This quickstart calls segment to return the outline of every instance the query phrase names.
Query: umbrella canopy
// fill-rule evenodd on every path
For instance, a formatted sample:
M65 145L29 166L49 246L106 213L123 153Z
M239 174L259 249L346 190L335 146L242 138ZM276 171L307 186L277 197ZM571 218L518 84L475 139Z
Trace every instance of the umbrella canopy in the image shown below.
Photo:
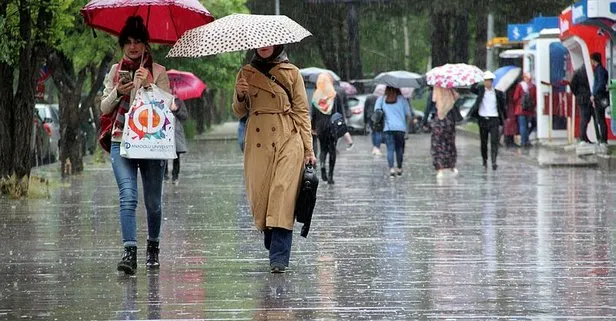
M496 89L504 92L512 85L513 85L520 75L522 71L521 68L514 66L505 66L496 70L494 73L495 74L494 85Z
M385 92L387 86L383 84L380 84L376 86L374 91L373 94L377 96L382 96L386 93ZM415 88L411 88L405 87L404 88L400 88L400 90L403 96L408 99L413 97L412 96Z
M383 84L391 87L400 88L419 88L423 86L424 82L422 76L418 74L410 72L404 71L391 71L382 73L375 77L375 81L379 84Z
M188 30L211 22L215 19L206 8L197 0L92 0L81 9L81 13L84 18L86 24L114 35L118 36L128 17L135 16L141 16L146 24L150 37L150 43L174 44L182 34Z
M344 90L347 95L356 95L358 92L357 88L350 83L349 82L341 81L340 83L340 87Z
M212 23L187 31L177 42L168 54L168 57L197 57L213 55L221 53L254 49L276 45L294 43L298 42L312 34L290 18L280 15L265 15L233 14L217 20Z
M426 74L428 85L446 88L454 88L469 87L476 83L483 81L483 71L476 66L464 64L445 64L445 65L434 68Z
M341 79L336 73L330 70L316 67L310 67L306 68L300 69L300 73L301 73L305 80L315 83L316 83L318 76L322 73L328 73L333 77L334 81L340 81Z
M200 79L192 73L175 70L168 70L167 73L172 91L175 96L183 100L191 99L195 98L199 98L203 92L207 87L205 83Z

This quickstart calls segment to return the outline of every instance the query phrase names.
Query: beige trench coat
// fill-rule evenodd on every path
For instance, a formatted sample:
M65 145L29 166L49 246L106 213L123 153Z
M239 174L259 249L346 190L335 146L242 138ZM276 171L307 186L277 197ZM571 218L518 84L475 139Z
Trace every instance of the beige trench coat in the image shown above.
M256 227L260 230L277 227L292 230L294 223L294 209L298 193L304 158L313 154L311 129L307 99L303 80L298 68L291 64L281 63L269 72L291 92L293 103L289 102L288 96L282 88L250 65L244 66L237 75L246 79L249 85L249 95L241 103L237 98L237 94L234 93L233 111L239 119L249 113L246 129L244 160L247 193Z

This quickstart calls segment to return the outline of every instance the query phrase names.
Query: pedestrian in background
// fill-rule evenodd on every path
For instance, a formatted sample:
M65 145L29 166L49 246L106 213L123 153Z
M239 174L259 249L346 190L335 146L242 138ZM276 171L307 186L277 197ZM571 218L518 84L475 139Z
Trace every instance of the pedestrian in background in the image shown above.
M493 171L498 169L497 158L500 139L500 133L499 129L504 123L506 116L505 103L505 97L503 92L494 88L493 83L495 76L492 72L486 71L483 76L485 84L473 86L471 91L477 95L477 98L474 105L469 113L470 117L476 119L478 123L480 131L480 147L483 167L487 169L488 163L488 136L490 139L491 162Z
M591 92L587 74L584 65L576 71L575 72L570 83L571 92L575 95L575 100L581 111L580 128L580 134L579 139L580 143L588 143L592 144L587 135L587 131L588 125L591 120L593 110L591 106Z
M596 52L591 55L591 63L594 69L594 82L591 95L591 102L594 108L595 118L598 124L599 132L597 136L600 144L607 144L608 134L605 112L606 108L610 105L609 100L609 94L607 90L608 72L602 64L602 57L600 53Z
M140 170L143 184L144 200L147 214L148 230L146 268L159 268L159 247L162 218L162 191L165 160L135 159L128 159L120 156L120 146L124 125L124 117L134 100L137 89L136 84L147 88L153 84L170 93L168 76L164 67L153 62L149 41L149 33L140 16L134 16L127 19L126 23L119 35L119 43L123 56L120 62L112 66L104 81L104 89L101 104L101 113L108 115L117 111L117 116L113 126L111 149L110 153L112 166L119 190L120 210L120 219L124 252L121 260L117 266L118 271L122 271L128 274L134 274L137 267L137 238L136 209L138 200L137 181L137 171ZM120 71L129 72L133 81L120 81Z
M435 104L433 100L433 89L434 88L430 87L426 99L426 104L424 112L424 115L422 119L422 127L424 132L430 132L430 122L434 117L436 110Z
M319 156L322 178L323 181L327 181L329 185L336 183L333 179L336 160L336 151L337 139L332 130L331 118L334 113L344 114L342 103L341 99L336 99L338 95L334 87L333 80L329 73L321 73L317 79L316 90L314 91L311 103L311 119L312 127L316 132L319 142L320 149ZM327 169L326 159L329 154L329 166Z
M177 157L173 161L173 167L171 180L173 185L179 185L180 160L181 154L188 152L184 128L184 123L188 118L189 114L184 102L176 96L174 102L177 108L173 113L176 121L175 126L175 131L174 133L175 137L176 153ZM169 178L168 173L169 161L165 161L165 172L164 176L166 182Z
M508 148L521 147L515 143L515 136L518 135L518 128L517 119L515 115L515 102L513 98L515 90L517 86L513 85L507 89L505 94L506 98L506 104L507 108L506 115L507 116L504 122L503 130L505 147ZM514 83L517 84L517 81Z
M283 45L278 45L257 49L250 65L243 66L238 74L234 92L233 112L238 118L249 117L246 128L244 158L246 188L251 210L257 229L264 232L264 244L269 253L270 269L271 273L283 273L289 265L291 250L295 208L304 164L316 162L312 148L312 139L307 98L303 80L298 68L289 63Z
M433 101L435 102L436 116L432 122L431 151L434 166L437 171L437 178L442 178L448 175L458 175L458 170L456 169L457 155L457 151L455 143L456 135L455 126L460 117L459 112L455 105L459 97L459 93L454 89L434 87L433 92Z
M364 104L364 118L371 130L372 151L372 155L377 156L381 156L382 154L380 150L380 147L382 143L382 132L373 129L375 128L372 125L372 115L376 106L376 102L379 97L373 94L367 97Z
M387 158L390 178L402 175L403 171L402 167L405 144L405 137L408 130L408 125L412 119L412 115L408 101L402 94L400 89L387 86L385 91L385 95L377 99L375 110L380 108L384 113L384 124L383 133L387 148ZM395 155L397 167L394 167L394 153Z
M518 122L518 127L521 138L521 147L532 147L529 138L536 126L536 116L535 118L537 97L536 94L536 88L532 81L532 76L528 73L524 73L522 81L519 82L514 93L515 112Z

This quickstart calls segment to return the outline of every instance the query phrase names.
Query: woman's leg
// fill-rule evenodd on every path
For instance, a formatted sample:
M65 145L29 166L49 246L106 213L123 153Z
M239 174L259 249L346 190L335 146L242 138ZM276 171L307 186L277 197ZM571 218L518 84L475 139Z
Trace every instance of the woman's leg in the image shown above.
M404 151L405 147L405 133L403 132L395 132L395 137L394 144L396 156L397 168L401 170L402 168Z
M329 150L328 149L329 155L329 164L328 183L330 184L334 184L333 174L336 161L337 154L336 151L337 140L335 137L331 137L330 141L328 142Z
M318 137L320 148L319 159L321 168L321 172L322 176L321 177L323 181L327 181L326 159L328 152L329 148L328 143L329 143L326 135L319 135Z
M385 139L387 150L387 157L388 165L390 170L394 168L394 157L395 147L394 136L392 132L388 131L387 132L383 132Z
M527 117L523 115L519 115L518 118L518 125L519 131L521 138L521 145L524 146L528 145L528 121Z
M163 178L163 167L165 162L161 160L140 160L140 166L144 195L144 200L147 214L148 228L148 241L159 241L162 221L162 192L163 186L162 182Z
M173 160L172 180L173 181L177 181L179 177L180 167L180 157L181 153L177 153L177 158Z
M273 272L283 272L285 268L289 266L290 254L292 243L292 231L281 228L273 228L271 231L270 256L270 266ZM273 271L276 267L279 271Z
M136 235L136 217L135 213L138 199L137 182L137 162L120 156L120 143L113 142L111 146L111 160L114 173L119 190L120 206L120 220L122 233L122 237L124 246L137 246Z

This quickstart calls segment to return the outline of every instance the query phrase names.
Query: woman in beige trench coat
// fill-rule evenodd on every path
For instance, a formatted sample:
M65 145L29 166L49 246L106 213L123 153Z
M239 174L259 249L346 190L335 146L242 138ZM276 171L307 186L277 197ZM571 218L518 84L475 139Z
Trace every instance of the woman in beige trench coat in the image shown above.
M298 68L289 63L283 45L257 49L253 61L241 69L237 78L233 107L234 112L238 118L248 115L245 140L244 161L247 193L256 227L264 232L265 246L269 251L271 273L282 273L288 267L291 247L295 205L304 163L317 163L312 148L312 138L307 99L303 80ZM290 97L281 86L266 76L268 72L289 91Z

